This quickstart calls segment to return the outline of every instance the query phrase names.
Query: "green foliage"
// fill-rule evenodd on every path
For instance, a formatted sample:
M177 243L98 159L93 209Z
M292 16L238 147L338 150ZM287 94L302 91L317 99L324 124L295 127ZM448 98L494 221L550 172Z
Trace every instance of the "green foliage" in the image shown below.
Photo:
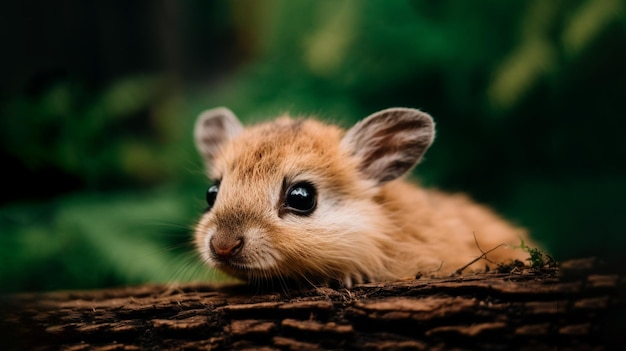
M164 147L163 142L179 140L182 132L181 124L170 123L161 126L158 112L166 109L174 102L171 97L161 100L168 95L164 89L166 82L150 76L134 76L120 80L101 91L89 92L78 82L61 80L37 96L20 96L6 105L4 111L5 118L0 121L0 143L5 152L25 163L26 167L34 172L50 168L81 180L85 186L95 189L105 187L107 183L134 184L157 183L166 179L168 167L164 167L175 154Z
M189 206L200 202L195 194L190 194L178 188L165 188L142 193L81 194L65 197L40 205L6 207L0 210L0 226L2 230L0 237L0 279L3 283L0 292L27 290L83 288L152 282L187 281L197 279L224 279L200 264L191 241L191 224L197 215L199 206Z

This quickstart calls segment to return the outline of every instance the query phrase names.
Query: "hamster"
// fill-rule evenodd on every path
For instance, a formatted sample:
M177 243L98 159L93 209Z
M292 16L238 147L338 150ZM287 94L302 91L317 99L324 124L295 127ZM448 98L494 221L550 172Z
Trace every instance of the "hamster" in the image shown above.
M356 283L396 280L421 274L446 275L454 272L492 248L502 245L488 254L488 260L479 260L465 271L516 259L525 260L529 254L513 246L530 241L526 232L513 226L486 207L475 203L466 196L425 189L404 179L405 175L417 164L434 140L435 130L431 116L419 110L407 108L391 108L374 113L347 130L309 118L292 118L286 115L274 120L245 128L229 109L221 107L203 112L197 119L194 132L195 144L206 165L211 182L206 195L208 208L195 226L195 244L200 255L209 265L242 280L254 282L272 280L306 282L314 284L343 283L347 288Z

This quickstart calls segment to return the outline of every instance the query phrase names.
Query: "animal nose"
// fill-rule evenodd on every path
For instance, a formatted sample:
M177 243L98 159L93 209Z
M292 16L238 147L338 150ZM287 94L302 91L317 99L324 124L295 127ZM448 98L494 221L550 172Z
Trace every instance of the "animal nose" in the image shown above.
M238 238L233 240L225 239L216 239L216 237L213 237L210 242L211 249L213 253L221 258L228 258L233 256L239 252L243 246L243 242L242 238Z

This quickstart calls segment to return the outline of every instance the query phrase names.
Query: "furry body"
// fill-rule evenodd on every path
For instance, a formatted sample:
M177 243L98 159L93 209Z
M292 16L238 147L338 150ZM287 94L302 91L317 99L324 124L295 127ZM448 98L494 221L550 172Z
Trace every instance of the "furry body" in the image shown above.
M524 231L514 227L485 207L473 202L463 195L451 195L424 189L402 178L418 161L434 138L434 126L430 117L416 110L401 109L385 116L367 119L348 131L311 119L293 119L286 116L244 129L229 110L213 112L226 118L206 116L198 121L196 128L196 143L209 168L209 177L220 184L213 207L198 222L195 232L196 247L205 261L226 273L245 280L290 279L314 283L339 281L350 287L354 282L393 280L425 273L450 274L482 254L476 243L485 251L502 244L519 245L521 239L529 241ZM286 187L299 182L311 183L316 189L316 209L306 216L290 212L285 204ZM494 262L526 258L527 254L519 249L501 247L487 256ZM407 110L420 114L402 121ZM485 261L479 261L470 268L484 268Z

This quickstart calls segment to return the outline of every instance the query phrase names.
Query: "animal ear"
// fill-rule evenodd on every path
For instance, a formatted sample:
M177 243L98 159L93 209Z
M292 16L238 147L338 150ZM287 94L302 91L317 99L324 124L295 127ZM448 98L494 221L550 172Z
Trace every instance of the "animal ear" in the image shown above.
M194 136L196 147L206 162L211 162L219 152L224 143L234 138L243 131L243 126L232 111L224 107L219 107L202 112L197 119L194 128Z
M341 142L341 147L357 160L359 169L365 177L376 181L380 184L393 180L403 175L418 163L435 138L434 123L430 115L415 109L403 108L391 108L374 113L358 123L346 132Z

